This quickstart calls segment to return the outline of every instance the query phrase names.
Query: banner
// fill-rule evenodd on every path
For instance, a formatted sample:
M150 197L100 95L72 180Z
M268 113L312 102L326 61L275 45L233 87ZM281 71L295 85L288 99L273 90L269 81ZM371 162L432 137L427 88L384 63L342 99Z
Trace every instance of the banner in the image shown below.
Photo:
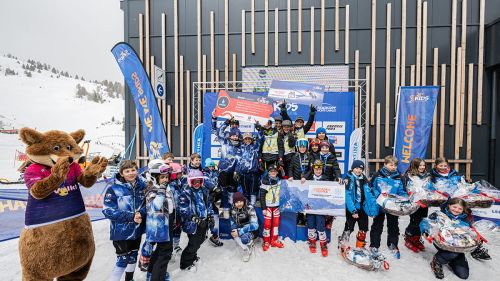
M156 97L164 100L166 98L166 94L165 89L166 89L165 74L162 68L158 67L159 66L154 65L154 86Z
M4 188L5 185L0 185L0 242L6 240L17 238L24 227L24 219L28 195L28 190L24 184L17 184L13 185L8 185L8 188ZM104 215L102 213L104 193L106 189L112 182L112 180L106 181L99 181L90 188L86 188L80 185L80 190L85 204L86 210L92 221L104 219Z
M349 147L351 134L354 128L354 92L325 92L323 104L317 107L315 121L305 138L315 138L315 133L317 128L322 127L326 129L328 138L334 143L336 150L337 156L342 174L347 172L347 164L349 157ZM211 126L212 111L216 108L217 94L208 92L203 95L203 104L204 108L203 113L203 139L202 162L207 158L217 160L220 158L221 146L216 136L212 133ZM294 103L287 103L287 111L291 119L295 120L298 116L302 116L306 122L309 117L310 106L306 105ZM255 132L254 124L248 123L241 123L239 128L242 133L249 132ZM277 104L273 103L273 116L279 115L280 110ZM223 118L218 118L217 123L217 127L221 126L225 119ZM254 95L259 95L264 97L268 94L264 92L262 93L254 93Z
M363 158L362 153L362 145L363 129L361 128L356 128L352 133L350 138L349 153L349 158L348 165L347 169L350 169L354 160L360 160Z
M273 99L278 102L282 102L285 100L288 102L295 102L295 103L308 105L312 104L316 106L321 106L323 102L324 94L324 85L293 82L285 81L273 80L271 83L268 95L268 97Z
M345 186L336 182L326 181L307 181L303 184L298 180L288 181L286 185L282 185L280 193L280 208L282 212L304 212L310 214L314 214L338 216L345 216Z
M131 46L126 43L122 42L115 45L111 50L123 74L131 93L136 106L137 111L143 127L143 137L148 149L150 159L159 159L164 154L169 152L168 144L166 138L163 124L160 116L151 84L148 76L136 53Z
M195 153L202 155L203 139L203 123L201 123L195 128L194 133L192 150L194 154Z
M401 87L400 89L396 123L394 154L399 160L398 170L402 173L406 171L412 159L418 157L425 158L428 141L432 124L435 107L439 90L439 86L418 86L416 87Z
M215 115L218 117L223 117L228 119L233 118L242 122L253 123L257 121L263 124L266 122L273 111L273 101L264 96L260 95L254 95L249 93L233 92L228 92L224 90L220 90L217 100L215 111Z

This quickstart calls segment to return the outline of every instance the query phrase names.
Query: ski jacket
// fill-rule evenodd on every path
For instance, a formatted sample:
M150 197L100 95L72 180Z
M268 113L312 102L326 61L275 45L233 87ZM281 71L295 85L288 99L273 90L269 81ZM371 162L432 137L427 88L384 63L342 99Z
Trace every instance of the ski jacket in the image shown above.
M218 183L219 171L215 169L213 170L208 169L210 168L205 168L204 170L203 168L204 181L204 185L210 192L218 186Z
M331 153L324 154L318 153L317 156L313 156L310 162L309 163L309 173L312 173L312 166L314 162L314 161L318 159L322 161L324 166L323 169L323 173L327 176L330 181L334 181L340 178L341 178L341 173L337 158L335 154L330 152Z
M440 189L438 190L445 193L451 196L458 188L458 183L465 181L462 175L453 169L449 170L451 171L446 175L440 174L436 169L432 169L431 174L431 180L433 184L432 190Z
M176 227L170 223L175 216L175 201L173 193L170 186L159 185L161 186L154 186L146 195L146 209L147 213L146 224L146 241L151 242L163 242L170 241L170 228Z
M261 148L261 152L263 156L263 160L265 161L269 161L266 157L265 155L269 155L267 157L277 158L276 157L282 158L284 154L284 150L283 141L279 136L279 132L277 128L273 128L270 132L266 133L265 134L264 129L260 129L264 135L264 139ZM271 159L274 160L276 159Z
M285 180L281 181L278 177L275 179L271 179L268 175L262 179L262 183L260 189L260 198L261 208L264 209L268 207L280 207L280 192L282 187L286 187L287 184Z
M247 145L242 142L241 149L241 155L239 160L236 166L236 173L254 173L258 172L259 168L259 151L261 147L264 140L264 136L261 130L258 134L258 138L253 142Z
M460 225L464 226L471 227L472 221L470 217L465 211L461 214L457 216L454 215L450 212L449 207L449 198L448 201L441 205L440 208L441 212L442 212L447 215L450 219L458 221ZM420 224L419 226L421 231L421 233L429 233L431 228L431 225L428 220L424 219ZM437 214L435 213L439 211L435 211L429 215L428 218L430 221L437 219Z
M402 196L408 196L403 182L401 176L398 171L392 172L388 171L384 166L379 171L375 172L371 180L371 185L379 194L383 192L385 188L384 186L390 187L388 193L397 195Z
M421 180L423 180L430 179L431 175L429 172L424 172L426 173L422 174L413 175L408 172L410 171L406 171L403 176L402 179L405 186L407 186L409 182L411 182L413 177L414 180L415 178L415 177Z
M221 145L221 155L218 167L219 167L219 171L229 172L230 173L234 172L237 163L241 155L241 145L234 145L229 138L225 136L224 132L228 125L224 122L217 131L217 135L218 140Z
M297 152L293 157L289 166L289 175L290 175L295 179L301 179L302 177L307 178L308 173L309 175L310 167L311 155L307 153L303 153L303 154Z
M136 240L144 233L145 223L137 224L134 221L135 212L140 212L144 223L146 219L145 194L144 193L147 185L144 179L138 177L133 185L127 182L118 174L117 174L114 180L114 184L107 188L104 197L103 209L102 211L105 217L110 220L110 240Z
M351 170L346 174L345 181L345 200L346 208L349 212L353 214L357 213L362 207L366 214L372 217L378 215L379 211L379 208L376 200L379 194L376 190L369 185L369 182L365 175L363 174L359 177L353 174Z
M201 165L197 167L192 166L190 162L188 165L183 166L183 174L187 175L192 170L198 170L203 172L203 169Z
M246 200L244 206L240 209L236 208L233 203L230 213L230 219L231 229L235 229L238 231L238 235L241 236L246 233L252 232L257 230L259 226L258 223L258 219L255 210L252 205L247 205Z
M295 151L296 136L290 130L290 132L286 134L283 132L284 133L279 133L278 138L282 140L280 141L283 142L283 155L288 155L296 152Z
M188 234L192 234L196 233L197 228L197 224L192 218L206 219L210 216L213 216L212 204L209 203L208 194L208 190L203 186L197 189L184 185L179 193L177 205L177 211L181 219L182 229Z

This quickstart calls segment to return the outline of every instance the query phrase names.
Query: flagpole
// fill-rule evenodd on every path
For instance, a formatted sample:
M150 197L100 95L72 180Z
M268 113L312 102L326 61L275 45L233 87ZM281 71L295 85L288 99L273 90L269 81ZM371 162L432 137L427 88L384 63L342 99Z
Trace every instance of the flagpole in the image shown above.
M400 95L401 91L401 87L399 87L398 94L397 93L397 98L396 100L398 101L396 111L395 129L394 134L393 150L393 156L395 156L396 138L397 138L398 128L399 111L401 100Z

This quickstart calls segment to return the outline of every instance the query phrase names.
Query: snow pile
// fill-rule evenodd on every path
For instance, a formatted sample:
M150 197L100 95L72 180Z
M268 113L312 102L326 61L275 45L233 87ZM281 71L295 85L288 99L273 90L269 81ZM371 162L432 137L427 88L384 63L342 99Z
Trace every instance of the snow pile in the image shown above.
M44 70L31 72L31 77L27 77L22 66L25 62L11 58L0 56L0 120L4 127L10 129L19 129L25 126L42 131L56 129L70 132L82 128L86 131L86 138L91 140L90 152L109 157L116 150L120 151L124 150L124 134L122 121L124 120L124 99L116 97L107 97L103 103L94 102L84 98L76 98L76 91L78 83L89 92L95 91L99 93L103 91L102 85L91 82L79 80L63 76L57 77L53 72ZM16 170L20 163L14 160L16 156L16 150L24 152L25 148L17 135L0 134L0 178L6 178L10 180L15 180L20 176ZM7 69L19 73L16 75L5 75Z
M263 252L259 243L255 250L255 254L248 263L242 262L237 247L233 241L224 239L224 247L216 248L209 245L207 241L203 244L198 252L202 262L196 273L192 274L182 272L172 276L172 280L178 281L199 280L207 281L264 280L287 280L291 281L300 280L328 281L333 280L339 281L366 280L423 280L435 280L429 264L433 255L436 251L434 247L426 243L426 251L418 254L409 251L403 244L402 236L400 240L401 254L401 260L396 260L390 256L386 247L382 246L380 250L386 253L391 268L387 271L365 271L348 264L342 259L336 247L337 239L329 244L329 257L322 258L320 253L310 254L306 242L295 243L289 239L285 240L285 249L270 248L269 252ZM109 238L109 223L106 219L93 223L96 245L96 251L91 270L87 279L93 281L103 281L108 280L115 261L114 249ZM0 270L3 281L20 280L21 276L17 245L18 239L2 242L0 248ZM492 261L480 262L473 259L467 254L470 270L470 280L493 280L492 276L500 276L500 268L496 266L500 257L500 251L499 244L490 243L486 245L493 259ZM345 220L341 218L333 222L332 237L337 237L343 229ZM445 266L445 280L460 280ZM175 264L169 264L169 272L178 271L179 263L179 258ZM145 280L145 274L136 269L135 280ZM401 232L408 222L407 217L400 219ZM184 233L181 239L181 247L186 246L187 238ZM351 236L351 245L354 239L354 232ZM381 239L384 243L386 232Z

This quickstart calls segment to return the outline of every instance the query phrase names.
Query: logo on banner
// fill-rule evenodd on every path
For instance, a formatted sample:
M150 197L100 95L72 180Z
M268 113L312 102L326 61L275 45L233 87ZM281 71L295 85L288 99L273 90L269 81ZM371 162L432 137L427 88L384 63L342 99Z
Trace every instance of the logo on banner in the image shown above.
M327 133L345 133L345 127L346 123L344 122L337 122L339 121L329 122L325 121L324 123L323 121L323 127L326 129Z
M344 147L345 145L345 136L343 135L334 135L330 136L333 143L336 147Z
M292 111L293 112L297 111L298 107L299 106L295 103L287 103L286 106L286 108L288 112ZM280 110L279 105L282 103L273 103L273 111L276 112L280 112Z
M335 186L335 184L316 184L311 183L309 185L308 198L312 199L316 199L337 200L342 199L345 194L344 193L343 195L344 191L342 188L337 188L339 187L338 182Z
M335 112L337 111L336 106L327 103L323 103L322 105L317 107L317 111L320 112Z
M430 98L430 96L427 96L425 95L421 92L420 92L415 95L410 95L410 100L407 102L411 103L419 101L424 102L428 101Z
M218 99L218 106L221 108L226 108L229 104L229 99L227 97L223 96Z

